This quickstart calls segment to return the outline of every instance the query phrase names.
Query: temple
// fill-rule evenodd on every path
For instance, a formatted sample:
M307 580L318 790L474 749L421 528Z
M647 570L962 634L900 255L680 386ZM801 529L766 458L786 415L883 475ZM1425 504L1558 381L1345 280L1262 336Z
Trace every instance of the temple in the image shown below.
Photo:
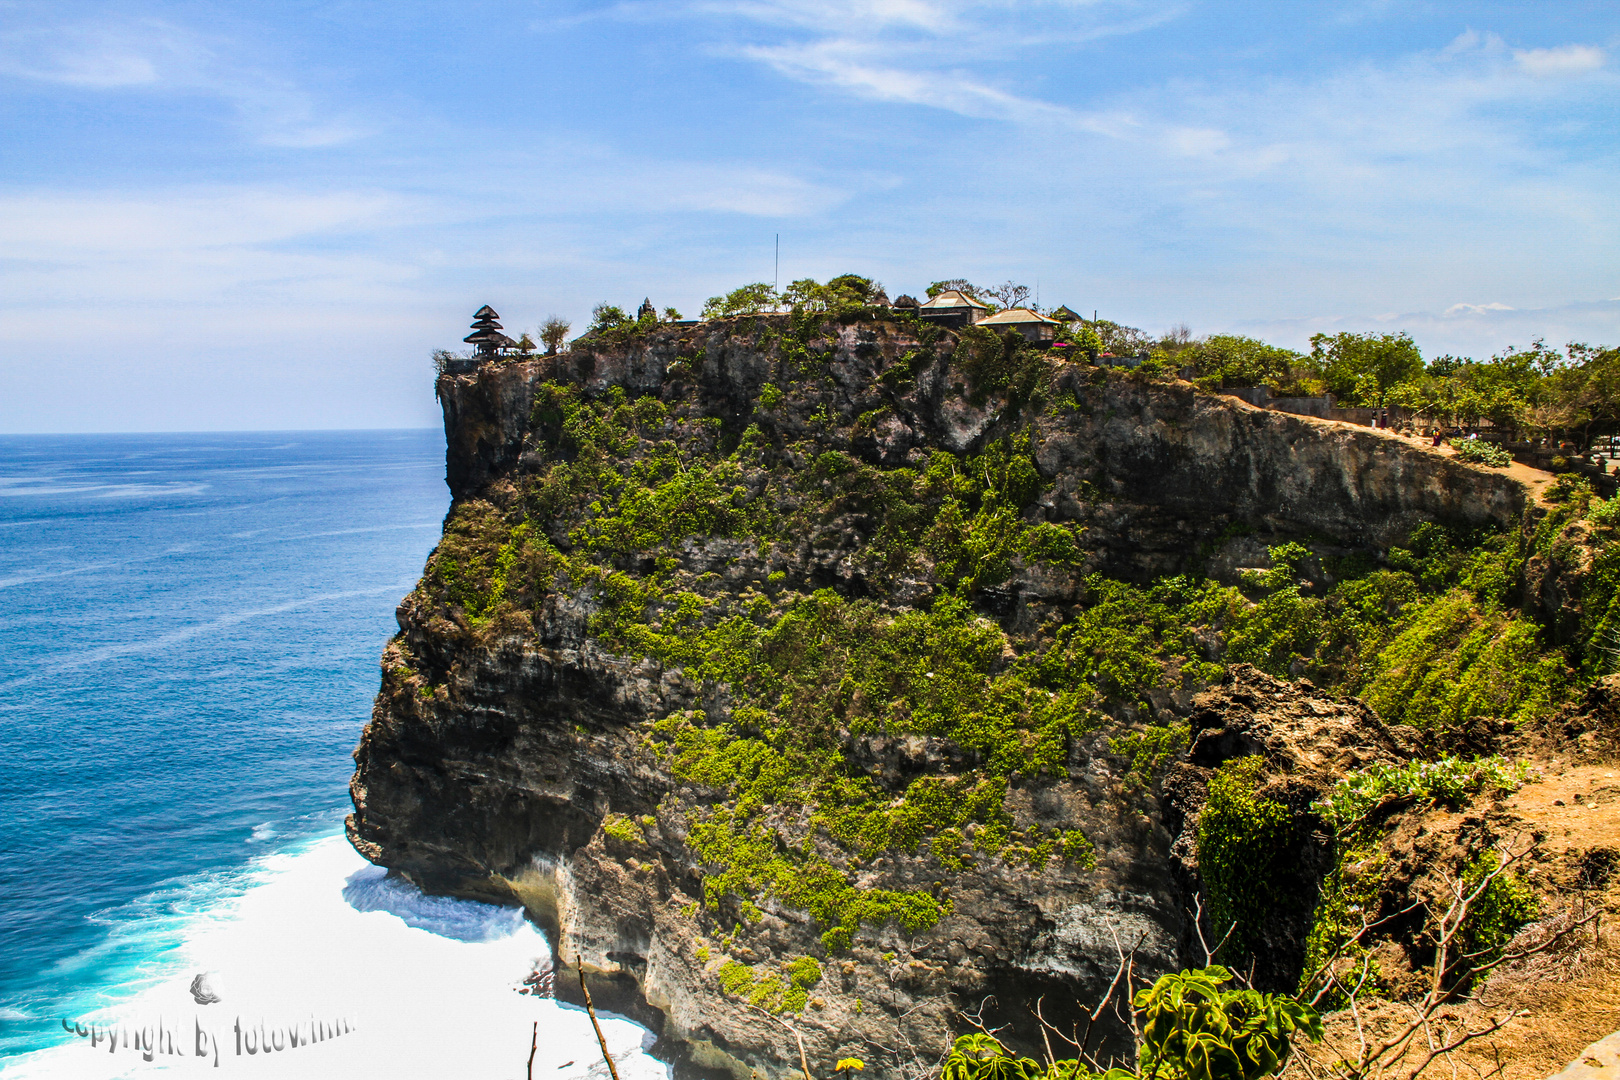
M485 305L478 310L471 325L473 332L463 339L465 343L474 345L477 354L481 357L500 355L517 347L517 343L503 333L498 314L489 306Z

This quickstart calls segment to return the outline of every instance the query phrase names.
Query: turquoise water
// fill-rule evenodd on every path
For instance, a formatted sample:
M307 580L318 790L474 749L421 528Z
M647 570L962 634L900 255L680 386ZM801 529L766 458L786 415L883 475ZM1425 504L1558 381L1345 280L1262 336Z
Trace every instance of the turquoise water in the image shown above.
M393 609L418 575L447 508L442 435L436 431L0 438L0 1055L61 1041L52 1019L105 1003L157 976L190 917L249 882L253 859L333 832L346 808L350 755L376 689L379 651L394 628Z
M548 943L520 910L426 896L363 861L340 835L355 742L368 715L396 603L413 586L447 509L441 434L402 432L0 438L0 1076L7 1080L104 1080L199 1067L271 1078L518 1076L533 1048L535 1075L580 1080L603 1070L595 1034L579 1009L516 992L551 958ZM654 1036L629 1020L604 1014L602 1029L623 1080L667 1080L668 1068L645 1054ZM343 1037L309 1044L314 1018L341 1018ZM224 1000L202 1004L188 988L203 973Z

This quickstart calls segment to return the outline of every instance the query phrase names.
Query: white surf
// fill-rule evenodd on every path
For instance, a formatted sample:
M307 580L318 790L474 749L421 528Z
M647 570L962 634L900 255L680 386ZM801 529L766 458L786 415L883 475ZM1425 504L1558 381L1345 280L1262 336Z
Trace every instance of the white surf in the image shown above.
M5 1080L135 1077L155 1071L255 1077L345 1078L520 1080L528 1076L531 1035L539 1024L531 1075L565 1080L608 1075L589 1018L581 1009L518 993L525 978L550 956L547 942L518 910L425 895L366 864L340 836L319 840L301 851L264 857L251 887L188 918L163 976L130 997L66 1020L59 1045L12 1059L0 1071ZM646 1055L653 1033L621 1016L598 1013L605 1038L622 1080L668 1080L668 1067ZM198 1005L191 988L198 974L220 1001Z

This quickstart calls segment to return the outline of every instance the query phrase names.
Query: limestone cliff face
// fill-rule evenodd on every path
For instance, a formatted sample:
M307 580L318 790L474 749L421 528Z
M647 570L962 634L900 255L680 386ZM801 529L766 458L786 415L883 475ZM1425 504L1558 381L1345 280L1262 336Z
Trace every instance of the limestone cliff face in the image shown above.
M740 685L700 677L604 629L613 567L631 580L676 582L716 613L752 603L779 613L819 588L901 614L955 589L1004 646L984 661L984 680L1010 668L1088 601L1088 573L1135 580L1264 564L1264 544L1303 539L1320 555L1384 549L1418 522L1511 527L1526 493L1510 480L1370 431L1264 411L1184 385L1139 381L1086 365L1038 361L1039 389L966 371L955 337L923 341L917 328L875 320L830 326L795 351L786 319L717 322L584 344L555 358L502 362L440 380L455 520L485 506L492 531L449 572L451 527L423 585L401 604L372 720L357 750L349 835L360 853L433 891L522 903L554 934L559 960L596 976L606 1002L648 1020L683 1074L786 1077L798 1071L797 1031L818 1075L840 1056L863 1057L879 1075L907 1075L946 1045L964 1010L1010 1025L1012 1044L1037 1049L1032 1004L1066 1031L1113 980L1122 947L1143 979L1180 966L1188 955L1188 883L1152 788L1131 779L1109 740L1133 724L1189 716L1200 676L1175 664L1135 702L1099 705L1119 726L1071 723L1057 769L1008 773L997 827L1012 836L1084 835L1094 855L1062 858L1002 844L961 860L926 842L855 855L798 803L749 810L782 851L839 872L852 888L927 897L944 914L927 926L869 918L846 944L827 944L824 925L770 891L704 890L724 870L691 831L728 807L732 791L679 761L655 725L690 715L749 734ZM609 551L594 578L576 561L601 502L538 480L577 449L541 400L562 386L586 401L657 402L616 467L667 442L679 463L759 444L761 465L739 469L735 506L772 501L789 527L768 539L724 529L673 536L656 552ZM1023 432L1040 486L1019 511L1018 528L1058 524L1081 538L1077 557L1043 561L1021 549L977 583L948 578L945 555L872 556L894 516L825 470L828 452L877 471L961 461ZM935 732L841 724L828 737L848 773L897 806L920 777L984 777L986 754ZM815 957L820 975L790 1007L761 974L794 957ZM1118 1020L1106 1016L1089 1035L1091 1047L1123 1049ZM522 521L550 544L529 573ZM963 827L964 844L989 834L987 820ZM464 587L478 558L487 577Z

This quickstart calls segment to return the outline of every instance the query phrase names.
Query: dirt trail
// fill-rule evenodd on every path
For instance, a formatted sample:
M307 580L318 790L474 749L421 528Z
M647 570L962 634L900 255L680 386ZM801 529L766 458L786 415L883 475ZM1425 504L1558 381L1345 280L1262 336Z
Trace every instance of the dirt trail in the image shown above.
M1620 927L1612 927L1612 915L1606 914L1595 937L1583 934L1584 945L1552 957L1535 958L1518 971L1504 971L1490 982L1483 996L1484 1007L1466 1010L1480 1016L1509 1010L1526 1012L1467 1059L1487 1074L1500 1059L1506 1080L1535 1080L1577 1065L1571 1075L1620 1077L1620 1039L1610 1038L1620 1027ZM1526 875L1552 897L1604 908L1610 914L1620 907L1620 879L1583 889L1583 869L1606 850L1620 857L1620 763L1579 764L1557 757L1538 763L1543 780L1526 786L1505 801L1504 808L1524 821L1524 828L1541 837L1541 854Z
M1446 457L1456 457L1456 451L1448 445L1433 446L1431 438L1403 435L1387 429L1374 429L1344 421L1307 417L1300 417L1315 423L1350 428L1360 431L1371 431L1380 436L1400 442L1405 446ZM1491 470L1503 473L1525 485L1537 502L1546 504L1543 492L1546 486L1554 481L1555 474L1515 461L1505 468Z

